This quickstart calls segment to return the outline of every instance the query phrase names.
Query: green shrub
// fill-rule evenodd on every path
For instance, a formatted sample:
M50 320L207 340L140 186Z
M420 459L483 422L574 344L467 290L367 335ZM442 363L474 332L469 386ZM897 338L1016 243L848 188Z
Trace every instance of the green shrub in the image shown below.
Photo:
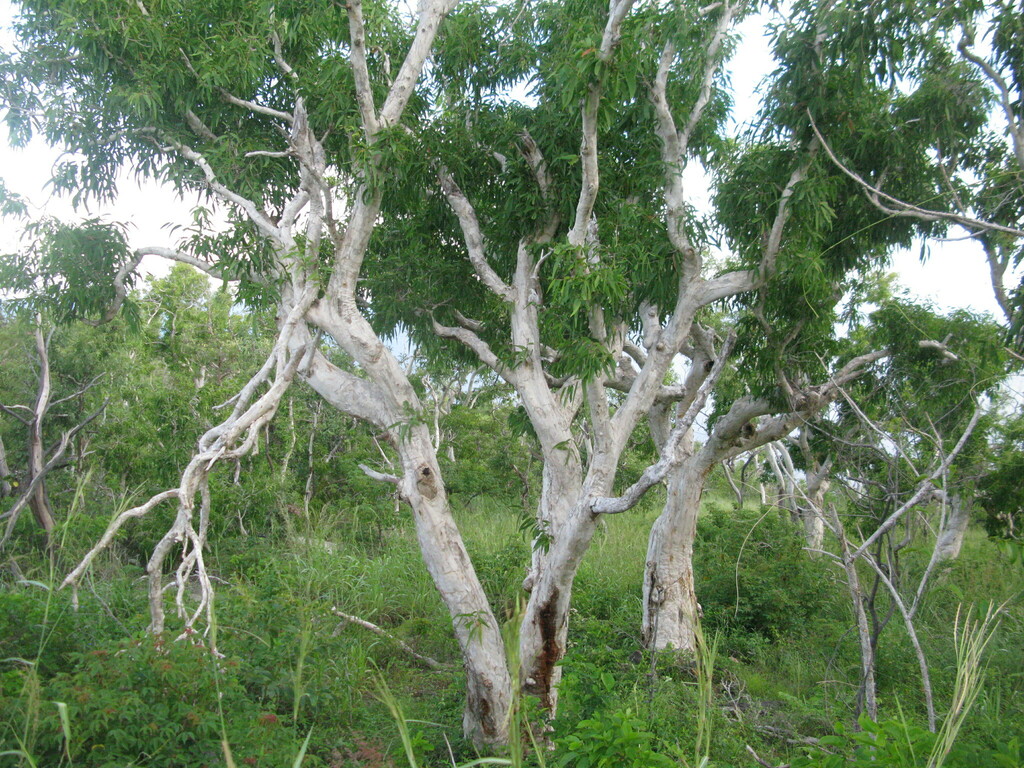
M655 752L652 746L654 735L646 730L644 723L629 708L621 710L604 711L589 719L580 721L572 732L556 741L556 747L559 753L554 765L578 768L656 768L662 766L674 768L678 763L666 755Z
M745 634L772 640L799 631L809 617L821 614L836 593L833 576L826 563L808 557L799 529L773 512L761 515L713 508L699 520L695 554L695 589L703 608L705 625L712 631L719 630L728 635Z
M109 645L78 655L76 671L55 676L46 690L49 699L67 704L71 737L67 748L74 766L105 768L144 765L148 768L173 768L223 765L223 739L227 739L237 765L291 765L300 740L282 717L262 710L258 703L248 698L236 679L237 661L230 658L215 659L206 648L187 642L174 642L148 636L121 646ZM62 749L57 708L46 714L52 720L41 728L38 763L57 765ZM53 737L47 744L46 733Z
M822 737L816 745L806 748L804 755L793 760L791 764L792 768L923 768L938 768L939 763L931 761L937 735L903 720L885 720L877 723L863 715L859 722L860 730L854 730L837 724L835 735ZM1020 768L1024 763L1024 752L1021 745L1015 740L992 749L964 743L956 744L943 764L947 768Z

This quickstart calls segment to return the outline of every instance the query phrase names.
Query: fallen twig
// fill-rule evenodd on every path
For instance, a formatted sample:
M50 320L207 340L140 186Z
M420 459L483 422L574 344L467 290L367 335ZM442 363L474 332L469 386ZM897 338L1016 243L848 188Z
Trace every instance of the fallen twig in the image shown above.
M746 745L746 749L757 763L766 768L789 768L790 764L783 764L776 766L766 761L760 757L750 745Z
M420 654L405 642L389 633L377 625L355 616L345 613L332 606L331 612L344 620L358 625L397 644L400 648L434 671L445 671L448 667L435 659Z

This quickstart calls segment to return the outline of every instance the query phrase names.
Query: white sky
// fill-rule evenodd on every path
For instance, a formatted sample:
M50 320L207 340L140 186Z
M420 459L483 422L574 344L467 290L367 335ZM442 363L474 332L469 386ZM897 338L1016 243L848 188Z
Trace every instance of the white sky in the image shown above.
M119 184L120 197L116 204L75 212L68 201L54 197L45 186L59 154L39 139L23 151L9 148L5 129L0 129L0 176L11 190L24 196L34 205L33 213L71 219L88 216L103 216L129 224L129 238L133 247L174 244L175 235L165 229L166 225L190 223L189 206L168 189L149 182L139 186L126 171ZM970 241L933 244L928 260L922 264L917 251L897 254L892 266L912 295L933 301L940 309L960 307L999 315L993 296L986 263L979 247ZM743 37L729 70L735 91L735 118L741 125L755 114L758 102L757 86L773 67L764 32L762 19L752 16L740 26ZM7 29L14 15L9 0L0 0L0 45L10 45L11 38ZM699 206L706 201L706 184L695 168L688 173L689 188L694 191L693 202ZM0 249L7 251L17 247L16 228L11 221L0 224ZM159 273L167 268L154 258L143 266Z

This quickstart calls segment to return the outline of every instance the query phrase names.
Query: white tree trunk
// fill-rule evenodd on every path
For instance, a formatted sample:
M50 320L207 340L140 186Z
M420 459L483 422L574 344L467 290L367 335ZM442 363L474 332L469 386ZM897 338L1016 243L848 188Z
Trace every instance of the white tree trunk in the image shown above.
M971 504L959 495L952 495L949 514L939 533L938 539L934 550L933 559L936 564L955 559L959 556L970 519Z
M421 424L398 446L405 476L400 491L412 506L418 542L426 566L451 618L466 670L466 701L463 719L464 732L476 745L507 743L512 689L500 627L477 576L452 515L427 428Z
M40 369L39 374L39 386L33 410L33 417L29 425L28 452L28 483L38 476L45 474L44 467L46 463L42 429L44 419L50 406L51 386L47 339L43 335L40 321L37 316L37 323L34 332L34 336ZM35 519L45 532L48 545L55 524L48 497L45 481L43 478L36 486L29 499L29 505Z
M694 588L692 557L701 496L709 469L699 465L696 457L690 457L670 475L664 510L652 527L647 553L643 587L643 613L642 636L646 647L657 650L673 649L693 653L696 649L696 624L700 615Z
M308 383L336 407L390 430L389 436L399 455L403 475L397 480L400 497L411 506L418 542L425 564L450 616L466 669L467 695L463 721L465 735L479 745L506 743L508 736L508 716L513 694L500 627L477 576L450 509L430 431L426 421L398 424L407 412L422 413L422 407L404 370L357 310L354 301L340 301L331 307L315 307L310 317L352 355L373 381L372 401L364 403L349 386L351 377L319 358L306 375ZM340 304L342 312L333 311Z
M824 497L831 485L828 478L832 462L827 462L807 472L807 503L800 505L800 512L803 524L806 548L811 551L812 556L816 556L816 552L822 549L824 538Z
M525 694L538 697L544 710L553 715L557 706L557 689L561 676L560 662L565 654L568 625L568 616L573 582L579 565L595 532L597 519L589 509L589 504L583 499L579 499L561 532L553 538L532 590L520 628L519 646L520 660L520 683Z

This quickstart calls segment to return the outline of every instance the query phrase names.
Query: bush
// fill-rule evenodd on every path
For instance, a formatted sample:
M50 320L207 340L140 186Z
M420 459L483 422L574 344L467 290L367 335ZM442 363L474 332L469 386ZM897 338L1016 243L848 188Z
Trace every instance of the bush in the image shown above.
M670 768L677 766L677 762L662 754L656 753L652 747L654 735L645 729L645 725L629 708L622 710L604 711L590 719L580 721L569 735L555 741L560 755L555 765L579 768L656 768L661 765Z
M275 713L262 711L258 703L246 697L233 672L238 662L229 658L217 659L204 647L186 642L173 642L148 636L121 646L113 645L78 654L76 671L55 676L48 686L47 698L67 704L71 737L67 752L75 766L102 768L141 765L153 768L223 765L223 739L230 743L237 765L290 765L301 739ZM61 728L56 708L43 714L51 721L42 723L39 763L56 765L62 757Z
M834 593L833 576L825 563L811 559L803 549L803 539L797 528L773 512L762 515L713 508L699 520L695 554L695 588L704 611L704 622L711 631L718 629L727 634L745 634L772 640L799 631L809 617L820 615Z
M936 734L901 720L874 722L863 715L859 722L860 730L852 730L838 724L835 735L823 737L817 744L805 750L805 755L792 760L791 768L877 768L882 765L891 768L923 768L934 765L932 752L936 742ZM939 763L947 768L1018 768L1024 764L1024 752L1018 742L1012 741L993 750L963 743L956 744L945 761Z

